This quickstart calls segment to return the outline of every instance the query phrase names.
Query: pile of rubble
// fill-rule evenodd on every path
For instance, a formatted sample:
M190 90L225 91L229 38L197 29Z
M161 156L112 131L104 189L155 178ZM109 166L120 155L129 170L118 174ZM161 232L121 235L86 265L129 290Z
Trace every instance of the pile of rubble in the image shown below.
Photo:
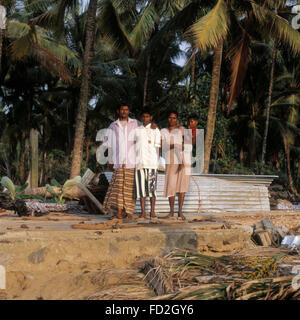
M269 187L270 206L272 210L299 210L300 208L299 199L292 193L287 190L285 190L283 186L277 184Z
M255 242L257 244L263 246L275 246L277 247L281 245L281 243L285 237L292 234L289 229L287 229L284 225L280 225L276 228L272 221L271 220L267 218L257 223L253 226L253 231L252 238Z

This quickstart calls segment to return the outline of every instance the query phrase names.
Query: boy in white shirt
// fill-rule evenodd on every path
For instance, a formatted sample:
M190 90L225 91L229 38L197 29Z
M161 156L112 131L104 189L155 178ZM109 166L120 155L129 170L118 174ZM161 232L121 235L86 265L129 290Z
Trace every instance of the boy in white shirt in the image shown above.
M147 110L141 114L142 125L136 128L134 138L136 142L135 146L136 158L135 183L135 190L136 198L141 200L141 217L146 218L145 207L146 197L150 197L151 201L151 209L150 218L155 218L155 206L157 183L157 170L159 162L159 150L161 142L161 138L159 128L151 129L152 113Z

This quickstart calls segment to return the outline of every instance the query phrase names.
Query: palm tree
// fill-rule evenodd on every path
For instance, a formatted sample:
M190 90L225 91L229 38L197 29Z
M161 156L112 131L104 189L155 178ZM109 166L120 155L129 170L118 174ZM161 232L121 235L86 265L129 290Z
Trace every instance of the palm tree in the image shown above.
M277 54L277 50L278 42L276 39L273 48L272 61L270 75L270 80L268 94L268 102L266 112L266 121L264 134L262 148L262 153L261 160L262 164L265 164L265 158L267 143L267 139L269 126L270 110L272 101L272 97L274 81L275 66Z
M276 109L280 108L285 113L281 116L281 120L278 126L281 128L280 133L282 137L283 144L286 157L286 164L289 184L289 188L292 192L300 197L300 195L298 194L295 186L291 168L291 157L290 152L291 148L295 146L296 138L300 135L300 130L296 127L299 122L300 92L300 85L298 73L299 65L297 69L295 65L290 73L288 69L280 76L276 80L276 84L280 85L281 91L276 93L275 100L271 106L275 113Z
M15 136L17 140L11 140L6 129L3 138L14 142L12 145L20 146L17 153L11 151L11 145L7 147L8 155L14 160L16 155L17 162L11 166L17 168L16 172L12 173L23 183L25 179L25 142L29 134L30 128L28 125L35 126L33 118L38 114L37 110L41 105L36 93L38 87L41 91L45 90L45 85L49 88L51 85L49 81L50 73L53 77L55 82L62 86L64 81L65 84L70 84L71 78L71 70L76 72L80 65L75 53L64 45L53 40L52 34L47 29L31 24L30 19L35 15L35 10L32 10L28 7L42 1L33 1L28 5L21 7L21 1L18 1L18 7L13 7L12 2L8 12L8 19L3 50L3 58L5 62L2 69L1 75L2 91L2 104L10 110L5 112L8 119L11 115L14 119L11 124L15 130L11 136ZM23 87L27 80L27 88ZM40 81L36 81L36 74ZM36 129L40 128L37 124Z
M71 179L80 174L82 158L83 149L84 133L85 129L87 112L89 99L90 79L90 69L95 31L96 18L97 4L97 0L90 0L87 14L86 31L86 37L84 53L82 75L81 82L80 97L75 127L75 133L73 153L72 163L70 177Z
M218 0L216 4L208 13L193 24L187 33L188 36L192 35L195 45L202 51L208 50L215 47L215 52L216 70L220 69L222 59L219 58L220 47L223 47L222 42L226 40L230 34L235 34L238 27L240 40L235 42L234 54L232 58L232 70L230 96L228 107L229 111L242 86L241 84L245 76L250 55L249 41L252 37L250 27L260 34L264 39L267 35L278 38L283 43L290 46L291 50L296 54L300 51L300 36L298 32L291 27L287 21L275 13L261 1L234 1ZM212 143L212 138L214 134L214 127L219 87L213 87L210 92L214 95L210 100L208 117L206 129L205 146L205 156L204 173L208 173L210 155ZM214 72L212 80L212 87L218 85L220 81L220 72ZM284 3L280 0L272 4ZM230 30L230 26L234 27L234 30ZM218 80L213 78L218 76Z

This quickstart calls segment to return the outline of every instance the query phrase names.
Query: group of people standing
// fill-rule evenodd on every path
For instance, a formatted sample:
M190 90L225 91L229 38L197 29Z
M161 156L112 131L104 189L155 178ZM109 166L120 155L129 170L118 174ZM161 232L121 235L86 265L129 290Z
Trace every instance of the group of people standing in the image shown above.
M150 198L151 206L150 219L156 219L155 208L157 181L157 172L159 165L160 151L166 161L164 191L164 196L169 198L170 212L166 218L173 218L176 193L178 196L178 217L184 220L185 218L182 211L185 194L189 188L191 173L191 153L196 134L198 121L196 116L190 116L188 125L190 136L178 122L178 115L176 111L169 112L168 117L168 127L159 130L157 125L152 122L152 112L148 110L144 110L141 115L141 122L135 119L129 118L130 108L126 105L121 105L118 110L118 119L110 125L103 140L103 146L108 147L108 159L111 167L113 165L114 172L104 200L103 207L104 211L108 213L112 213L116 218L121 219L125 218L129 220L133 220L136 199L140 199L141 207L141 218L146 218L146 213L145 209L146 197Z

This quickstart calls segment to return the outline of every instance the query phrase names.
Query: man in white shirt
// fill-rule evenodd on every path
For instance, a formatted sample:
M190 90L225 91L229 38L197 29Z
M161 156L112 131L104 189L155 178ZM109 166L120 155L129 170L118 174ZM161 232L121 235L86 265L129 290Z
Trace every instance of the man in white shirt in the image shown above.
M135 182L136 199L140 199L141 205L141 217L144 218L146 217L145 207L146 197L150 197L151 201L151 210L150 217L155 219L155 206L157 183L157 170L159 162L159 150L161 142L161 138L159 128L151 129L152 113L148 110L143 112L141 118L143 124L135 129L134 139L136 143L135 145L136 159Z
M129 220L133 219L134 210L136 201L134 188L135 184L135 143L134 139L135 129L142 124L137 120L129 117L130 109L128 105L121 105L118 109L119 118L109 126L103 139L103 146L108 147L108 156L110 165L114 170L112 178L103 203L103 210L108 213L112 213L116 218L121 219L126 216ZM158 128L156 124L152 123L151 125L152 129Z
M135 203L134 184L135 162L134 131L140 124L140 122L129 117L130 110L128 105L121 105L118 109L119 118L109 126L105 136L103 145L108 147L108 155L110 164L113 164L114 172L103 203L103 209L105 212L114 214L118 219L122 219L126 214L129 220L133 218Z

